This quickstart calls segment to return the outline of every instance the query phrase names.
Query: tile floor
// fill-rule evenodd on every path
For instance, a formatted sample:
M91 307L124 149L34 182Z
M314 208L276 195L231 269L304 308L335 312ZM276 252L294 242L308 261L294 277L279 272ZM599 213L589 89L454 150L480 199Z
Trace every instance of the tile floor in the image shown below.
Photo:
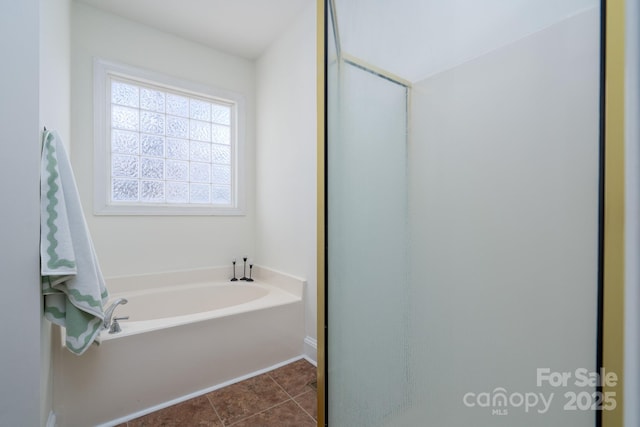
M260 375L130 421L116 427L181 427L200 426L223 427L315 427L317 422L316 391L316 368L306 360L302 359Z

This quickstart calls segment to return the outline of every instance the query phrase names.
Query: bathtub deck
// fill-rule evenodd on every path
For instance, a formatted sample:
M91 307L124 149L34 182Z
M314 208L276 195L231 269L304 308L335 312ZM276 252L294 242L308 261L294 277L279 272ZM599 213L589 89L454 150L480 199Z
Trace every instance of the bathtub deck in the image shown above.
M293 426L297 427L316 426L317 420L316 391L315 387L316 375L316 368L306 360L302 359L266 373L220 389L119 425L118 427L134 427L168 425L182 426L201 425L220 427L244 427L253 426L276 427Z

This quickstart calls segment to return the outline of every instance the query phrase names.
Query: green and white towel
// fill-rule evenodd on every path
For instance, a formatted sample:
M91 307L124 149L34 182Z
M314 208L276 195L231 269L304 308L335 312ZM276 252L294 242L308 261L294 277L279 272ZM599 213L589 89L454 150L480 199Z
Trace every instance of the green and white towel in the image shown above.
M52 322L66 328L66 345L69 350L78 355L83 354L94 341L98 342L104 319L103 305L107 302L108 294L83 213L75 180L69 159L57 133L45 130L43 137L43 147L41 163L41 242L40 246L42 287L45 317Z

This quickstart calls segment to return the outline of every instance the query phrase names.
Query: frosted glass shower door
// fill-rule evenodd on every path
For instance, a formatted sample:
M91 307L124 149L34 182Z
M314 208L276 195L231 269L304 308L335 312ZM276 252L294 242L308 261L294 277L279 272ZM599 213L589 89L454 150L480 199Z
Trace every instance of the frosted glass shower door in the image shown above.
M600 6L591 0L564 2L417 1L369 2L338 0L330 2L327 48L326 257L326 420L330 427L544 427L548 426L583 427L596 425L598 413L585 403L580 410L571 408L570 396L598 398L596 385L575 380L580 372L593 376L600 365L598 354L600 271L600 83ZM545 372L573 376L560 387L537 376ZM481 50L452 59L447 55L482 40ZM536 407L518 401L524 395L538 398ZM501 40L483 38L498 33Z
M407 302L408 288L407 265L407 91L405 87L364 69L345 62L329 64L328 77L329 104L327 157L328 161L328 293L328 354L329 426L380 426L402 407L408 396L407 359Z

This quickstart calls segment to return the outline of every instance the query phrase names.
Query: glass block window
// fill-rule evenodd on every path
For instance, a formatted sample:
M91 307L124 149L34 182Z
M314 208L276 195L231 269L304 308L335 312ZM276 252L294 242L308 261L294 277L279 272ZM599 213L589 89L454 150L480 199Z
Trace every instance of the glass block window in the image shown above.
M186 213L238 213L238 151L238 101L187 90L105 70L104 93L104 117L105 145L102 149L106 158L107 199L101 213L112 210L116 212L137 213L136 207L142 207L141 213L173 214L178 211Z

